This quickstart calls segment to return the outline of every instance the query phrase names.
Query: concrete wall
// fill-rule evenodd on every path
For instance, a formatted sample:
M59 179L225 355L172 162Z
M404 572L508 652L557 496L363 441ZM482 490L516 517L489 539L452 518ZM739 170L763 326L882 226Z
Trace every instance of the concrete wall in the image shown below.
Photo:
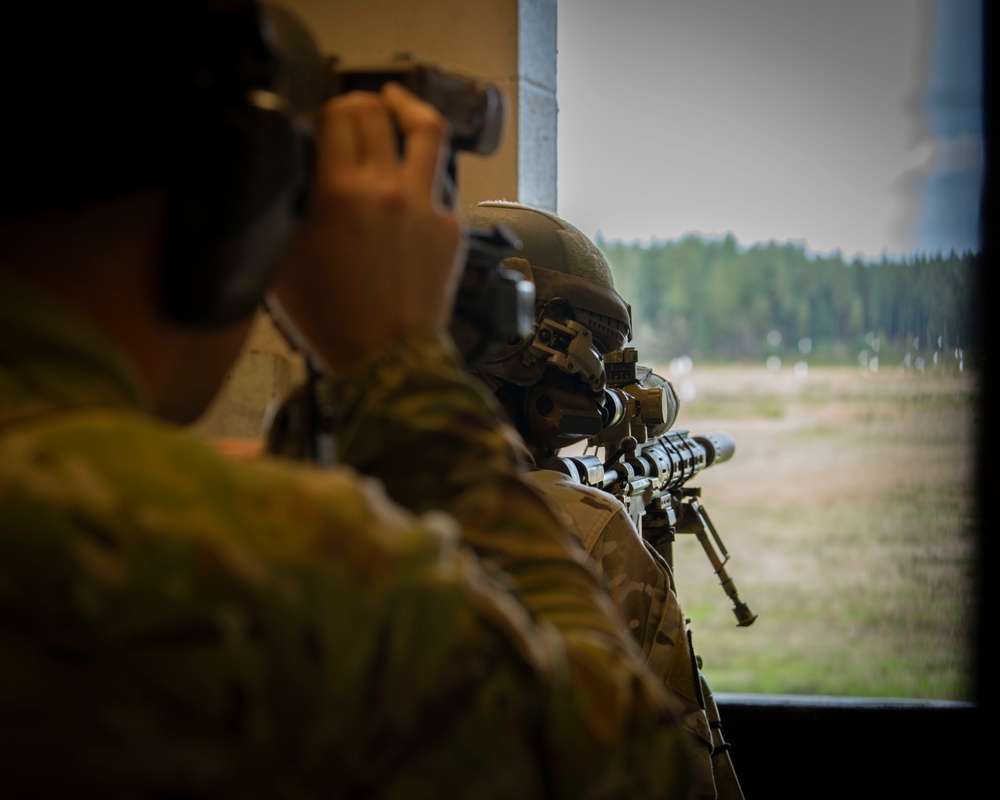
M399 53L410 53L420 61L496 84L507 97L508 119L501 146L491 157L460 153L457 168L459 199L463 204L488 199L517 200L549 210L556 211L556 0L433 0L424 3L411 0L271 0L296 13L311 28L323 52L337 56L345 66L369 67L385 64ZM301 358L291 352L273 325L264 317L258 319L247 345L212 408L198 424L198 431L213 437L259 438L265 410L271 399L289 390L302 377Z
M499 85L507 97L510 114L506 134L499 150L491 157L463 154L458 165L462 200L515 199L555 211L556 187L556 0L433 0L424 3L411 0L277 0L309 25L325 53L338 56L345 66L373 66L387 63L398 53L410 53L419 60Z

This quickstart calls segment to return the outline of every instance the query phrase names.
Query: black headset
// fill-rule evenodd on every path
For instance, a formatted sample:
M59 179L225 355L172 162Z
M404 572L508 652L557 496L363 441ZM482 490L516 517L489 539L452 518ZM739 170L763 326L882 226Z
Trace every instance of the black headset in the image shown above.
M183 127L178 170L168 179L169 202L162 270L162 295L165 311L177 322L192 326L225 325L248 317L256 309L277 268L283 244L306 208L311 173L311 137L306 117L319 105L323 62L308 32L292 15L249 0L232 10L205 12L198 34L195 106L189 125ZM294 53L278 53L276 25L280 27L284 47L294 44Z
M222 325L250 317L274 274L284 241L303 212L309 188L312 119L321 99L327 68L307 30L292 16L254 0L98 0L94 2L11 0L0 7L0 74L4 75L6 119L0 129L0 220L9 221L39 213L77 207L154 186L167 187L168 204L161 272L162 305L172 319L190 326Z

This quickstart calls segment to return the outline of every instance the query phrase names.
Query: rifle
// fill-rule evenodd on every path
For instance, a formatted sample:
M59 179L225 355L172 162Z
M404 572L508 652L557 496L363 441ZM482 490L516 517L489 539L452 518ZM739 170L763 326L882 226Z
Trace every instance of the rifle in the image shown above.
M600 433L588 440L588 448L603 450L603 457L593 454L549 457L538 466L561 472L575 482L607 491L623 502L641 536L673 567L673 543L677 534L690 532L698 538L732 604L739 628L751 625L757 617L740 597L725 567L731 557L700 499L702 490L685 485L704 468L729 461L735 451L735 441L725 432L691 436L687 430L670 429L676 415L676 402L664 388L644 385L649 369L638 366L636 348L625 348L605 357L608 380L607 401L609 420Z

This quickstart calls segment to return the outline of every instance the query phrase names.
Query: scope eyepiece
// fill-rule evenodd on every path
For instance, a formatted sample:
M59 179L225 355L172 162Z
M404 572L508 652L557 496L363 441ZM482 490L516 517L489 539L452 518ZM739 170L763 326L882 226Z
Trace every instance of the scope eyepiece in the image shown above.
M602 423L602 428L607 428L618 424L626 417L628 406L627 396L622 390L605 388L603 392L604 398L600 411Z

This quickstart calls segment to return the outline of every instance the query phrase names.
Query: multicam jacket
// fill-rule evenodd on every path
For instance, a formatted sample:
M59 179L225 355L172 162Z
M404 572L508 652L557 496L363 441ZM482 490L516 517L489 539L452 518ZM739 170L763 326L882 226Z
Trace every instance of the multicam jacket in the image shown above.
M722 747L714 755L714 738L709 718L711 712L717 712L690 645L685 617L678 601L672 573L668 564L640 535L623 504L607 492L577 483L552 470L536 469L527 478L555 508L562 509L569 517L568 524L604 580L627 628L640 646L643 659L654 674L661 677L672 701L672 709L689 733L695 760L696 791L700 797L736 800L743 797L728 754Z
M229 464L197 437L151 418L132 368L119 350L82 316L0 275L0 796L384 798L687 797L688 752L660 683L642 666L638 649L622 632L607 594L540 498L520 480L517 457L482 392L457 368L446 341L418 336L381 354L344 381L343 467L324 471L276 459Z

